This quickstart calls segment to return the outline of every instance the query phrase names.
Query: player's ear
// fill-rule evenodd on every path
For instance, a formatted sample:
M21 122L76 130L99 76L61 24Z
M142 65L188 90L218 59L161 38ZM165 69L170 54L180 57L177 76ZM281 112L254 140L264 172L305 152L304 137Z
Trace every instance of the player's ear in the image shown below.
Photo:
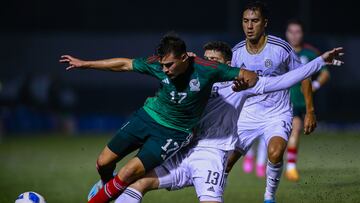
M187 53L183 53L185 54L182 54L181 58L183 62L187 60L189 56L188 57Z

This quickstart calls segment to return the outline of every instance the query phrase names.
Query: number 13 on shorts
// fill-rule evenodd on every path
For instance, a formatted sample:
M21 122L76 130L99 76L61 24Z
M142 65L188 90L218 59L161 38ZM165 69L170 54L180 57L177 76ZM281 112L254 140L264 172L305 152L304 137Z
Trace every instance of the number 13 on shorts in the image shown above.
M208 170L208 175L205 183L208 184L217 185L222 186L223 184L223 177L219 172Z

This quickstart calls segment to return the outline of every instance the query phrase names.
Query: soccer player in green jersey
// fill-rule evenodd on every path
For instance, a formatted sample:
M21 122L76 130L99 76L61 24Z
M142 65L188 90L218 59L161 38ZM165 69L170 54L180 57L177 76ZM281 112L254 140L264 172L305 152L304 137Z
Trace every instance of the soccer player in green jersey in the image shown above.
M291 101L293 105L293 112L294 116L292 124L292 130L291 135L289 139L287 151L287 162L286 177L291 181L299 181L299 174L296 168L297 155L299 143L299 139L303 123L302 120L308 112L306 108L306 104L301 86L301 84L298 84L290 89L290 93ZM311 46L303 42L304 34L304 27L301 21L294 19L288 21L286 35L287 40L294 49L300 58L301 62L305 64L314 59L319 55L317 50ZM326 67L323 67L321 71L312 83L312 87L313 91L317 90L329 80L330 76L329 72Z
M131 183L140 178L148 171L161 164L189 142L192 136L192 130L200 119L211 92L212 86L215 82L237 80L241 81L244 87L253 87L257 81L257 75L253 72L231 67L226 65L201 59L197 57L189 57L186 52L186 46L184 41L178 37L171 35L167 35L161 40L157 50L157 55L152 57L134 59L118 58L94 61L84 61L65 54L61 57L60 62L69 64L66 70L87 68L114 71L132 71L150 75L161 81L161 86L155 97L148 98L143 107L134 113L107 145L101 153L97 161L97 168L102 180L105 185L90 199L88 203L103 203L117 197ZM116 163L135 149L139 149L137 155L125 164L119 171L113 179L113 171L116 167Z

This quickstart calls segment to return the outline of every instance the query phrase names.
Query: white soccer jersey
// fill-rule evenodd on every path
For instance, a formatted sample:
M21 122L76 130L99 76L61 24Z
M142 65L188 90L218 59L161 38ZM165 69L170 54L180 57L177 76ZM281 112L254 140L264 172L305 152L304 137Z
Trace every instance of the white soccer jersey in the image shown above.
M198 134L198 145L193 148L185 148L166 161L161 165L155 168L159 181L159 188L176 189L180 189L192 185L194 185L200 201L215 201L222 202L224 187L223 175L226 164L228 153L223 146L228 146L226 140L232 143L230 138L234 133L225 129L228 128L233 129L237 121L237 114L241 111L242 105L247 97L252 95L272 92L288 88L320 70L324 63L320 56L318 58L309 63L302 68L294 70L280 76L272 77L260 77L255 87L239 93L231 91L231 83L218 83L214 85L219 87L217 95L213 95L208 104L203 118L201 121L201 126L203 134ZM218 126L222 124L225 126Z
M229 150L234 150L234 145L237 139L237 128L236 124L242 107L247 97L252 94L261 94L262 90L261 79L255 87L244 91L238 92L234 92L231 87L233 83L232 82L214 83L211 96L205 109L201 120L196 131L195 142L197 142L197 146L209 147L213 147L218 149Z
M259 77L258 81L254 87L240 92L234 92L231 87L233 82L214 83L212 94L204 111L203 116L198 126L194 139L196 146L205 147L210 147L225 150L233 150L235 143L238 139L237 132L237 123L239 115L243 108L244 104L248 98L257 97L256 95L273 92L289 88L305 78L309 77L316 72L320 70L324 63L320 56L318 58L303 66L302 68L294 70L280 76L272 77Z
M261 52L257 54L250 54L247 50L245 41L238 43L233 49L232 66L239 67L243 65L249 70L254 71L260 76L276 76L281 75L302 65L300 60L289 44L283 40L268 34L265 46ZM292 116L292 108L289 95L289 90L285 89L280 91L253 97L247 100L244 105L244 111L248 112L254 120L265 120L263 119L285 114Z

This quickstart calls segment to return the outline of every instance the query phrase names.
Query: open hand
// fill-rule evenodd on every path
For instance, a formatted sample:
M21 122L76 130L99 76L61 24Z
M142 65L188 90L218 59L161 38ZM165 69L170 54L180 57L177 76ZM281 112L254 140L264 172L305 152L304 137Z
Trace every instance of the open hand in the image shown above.
M312 133L315 129L317 125L316 117L314 113L306 113L304 119L304 134L306 134L307 135Z
M65 69L68 70L76 68L82 68L86 67L86 65L85 61L82 60L71 56L69 55L62 55L60 60L59 61L60 63L64 63L68 64L68 67Z
M336 59L337 58L340 56L344 55L343 49L342 47L339 47L335 48L322 54L322 57L326 63L326 64L331 65L340 66L345 63L344 62L340 60Z

